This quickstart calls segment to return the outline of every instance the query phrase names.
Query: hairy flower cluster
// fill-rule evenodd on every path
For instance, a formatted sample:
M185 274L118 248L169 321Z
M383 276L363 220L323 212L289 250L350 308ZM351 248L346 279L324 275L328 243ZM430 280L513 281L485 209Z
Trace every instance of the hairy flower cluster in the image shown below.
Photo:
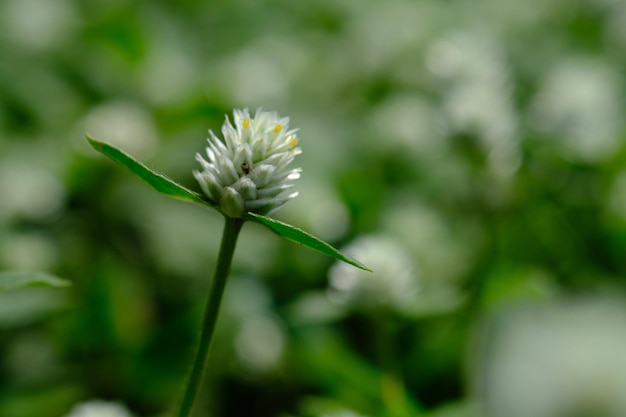
M254 117L250 117L248 109L238 110L233 111L234 126L227 116L222 127L223 141L210 131L206 151L207 159L197 153L196 158L202 167L202 171L194 170L193 174L200 184L202 189L207 196L218 204L223 214L234 218L241 217L248 212L263 214L269 214L297 195L297 192L286 193L293 185L290 181L299 178L301 168L289 169L288 166L301 151L297 146L296 129L289 130L289 119L279 117L277 113L257 110Z

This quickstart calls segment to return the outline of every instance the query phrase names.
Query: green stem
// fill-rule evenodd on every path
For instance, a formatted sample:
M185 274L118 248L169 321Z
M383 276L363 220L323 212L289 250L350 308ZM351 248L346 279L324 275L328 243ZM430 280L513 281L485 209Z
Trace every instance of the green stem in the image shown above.
M208 355L219 311L220 304L230 268L238 236L244 222L242 219L226 217L218 259L205 310L198 347L186 387L176 417L189 417L195 397L199 388L203 372Z

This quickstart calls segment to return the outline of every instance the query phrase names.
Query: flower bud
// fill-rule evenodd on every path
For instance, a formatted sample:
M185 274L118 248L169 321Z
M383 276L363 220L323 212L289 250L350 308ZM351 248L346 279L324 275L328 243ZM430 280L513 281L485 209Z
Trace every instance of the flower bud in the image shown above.
M293 192L286 195L286 190L292 187L291 182L299 177L300 168L291 169L287 167L300 152L296 135L297 129L289 129L289 118L279 118L276 112L266 112L257 109L255 116L251 118L247 109L234 110L233 118L234 126L227 116L222 128L223 139L219 138L210 130L206 152L206 159L198 153L196 157L203 170L194 170L194 175L206 195L220 206L221 212L230 217L242 217L248 211L263 214L270 214L298 194Z

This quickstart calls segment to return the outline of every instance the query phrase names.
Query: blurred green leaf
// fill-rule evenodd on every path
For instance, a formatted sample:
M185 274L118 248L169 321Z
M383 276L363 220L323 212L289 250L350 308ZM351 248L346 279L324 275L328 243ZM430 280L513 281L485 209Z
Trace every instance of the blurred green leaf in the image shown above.
M253 213L248 213L253 219L269 228L279 235L287 239L320 252L333 258L347 263L364 270L372 272L371 270L356 260L341 252L329 244L310 234L296 227L262 215Z
M211 206L209 207L216 208L216 204L206 199L200 194L190 190L174 181L162 174L152 170L131 156L110 144L96 140L87 135L87 139L94 149L116 162L122 166L128 169L157 191L170 197L181 200Z
M5 291L28 287L42 286L47 287L66 287L70 285L70 282L44 272L12 271L7 271L3 272L0 272L0 292Z

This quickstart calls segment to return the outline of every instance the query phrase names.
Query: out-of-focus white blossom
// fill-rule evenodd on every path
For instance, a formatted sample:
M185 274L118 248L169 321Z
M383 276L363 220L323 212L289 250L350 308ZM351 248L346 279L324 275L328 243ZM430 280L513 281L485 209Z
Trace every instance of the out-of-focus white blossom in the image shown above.
M623 115L624 102L620 92L622 89L621 74L611 66L600 60L582 59L567 59L555 66L547 75L543 81L539 93L535 96L530 109L531 120L538 129L555 137L555 143L565 156L587 162L599 162L615 154L621 148L623 141L620 132L623 126Z
M457 285L432 272L428 276L424 274L423 262L417 260L414 252L410 250L403 239L398 239L389 235L380 234L360 237L342 251L347 254L361 260L371 268L373 272L364 271L339 262L330 269L329 280L328 299L335 305L349 307L364 311L394 311L403 315L414 317L435 314L451 310L459 306L464 298Z
M512 99L513 85L507 60L502 48L498 41L491 36L471 29L463 29L432 44L427 56L427 65L441 85L442 93L442 110L447 122L450 133L467 132L476 135L481 145L489 155L488 161L492 170L498 177L507 178L514 174L520 166L521 158L518 142L518 122Z
M238 332L235 338L235 348L239 358L249 367L258 371L266 371L271 369L276 366L282 357L286 344L284 331L280 326L278 321L269 314L261 315L249 316L243 319Z
M535 305L499 316L488 327L481 351L482 365L478 371L479 391L483 400L488 417L568 417L589 416L620 417L626 415L626 363L623 356L626 351L626 309L623 302L611 299L594 299L540 307Z
M0 219L10 218L16 216L39 220L53 218L63 208L66 192L63 182L53 173L36 165L43 160L34 158L29 162L15 162L4 158L0 162L0 196Z
M344 249L345 253L361 260L367 264L374 272L370 272L355 268L343 263L336 263L329 272L329 297L336 302L366 309L387 309L404 311L409 310L413 307L420 289L417 270L411 257L404 246L387 236L369 235L360 238Z
M234 110L234 127L227 116L222 128L223 140L210 131L209 145L206 149L207 161L199 154L195 157L202 166L202 171L195 170L193 173L207 196L218 204L223 214L234 218L241 217L248 212L263 214L269 214L297 195L297 192L286 193L293 185L291 181L300 177L300 168L289 169L288 166L301 151L297 146L296 129L289 129L289 118L280 118L276 112L266 112L258 109L254 117L250 117L248 109Z
M126 407L117 402L113 402L100 400L92 400L75 405L70 412L64 417L133 417Z
M74 37L80 22L80 16L73 1L65 0L50 1L42 0L8 0L0 3L0 23L3 28L3 37L15 42L16 47L37 50L48 50L63 46Z
M286 335L281 320L272 311L272 297L266 286L258 280L244 277L234 276L224 297L224 309L228 319L232 320L228 330L233 330L234 352L243 368L239 370L256 375L274 371L280 364L286 349Z
M84 120L84 129L95 137L106 137L111 144L127 150L134 155L145 158L151 154L158 142L158 134L153 119L147 109L138 104L121 100L111 100L91 109Z

